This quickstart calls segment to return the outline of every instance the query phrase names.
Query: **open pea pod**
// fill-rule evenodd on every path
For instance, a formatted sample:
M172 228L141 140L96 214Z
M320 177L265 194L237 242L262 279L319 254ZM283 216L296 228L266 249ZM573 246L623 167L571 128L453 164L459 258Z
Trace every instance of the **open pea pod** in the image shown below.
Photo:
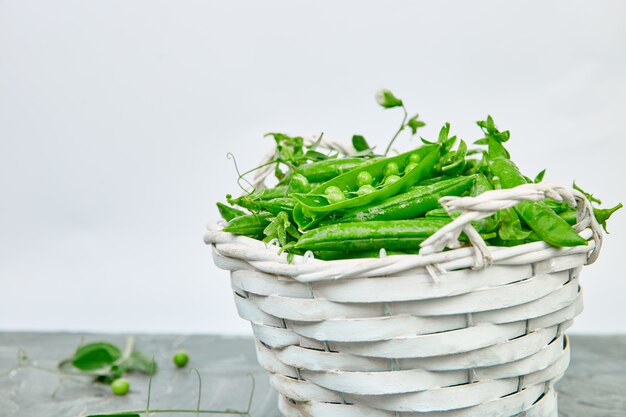
M292 197L296 199L302 208L303 212L309 217L315 218L332 211L348 209L361 206L385 199L404 191L421 180L433 175L435 165L440 159L440 145L427 145L417 149L389 158L374 161L336 177L316 187L306 194L293 194ZM324 194L329 187L336 187L344 193L352 193L356 194L359 189L357 178L361 172L367 172L372 178L372 185L376 187L373 191L332 203ZM385 184L385 169L391 164L395 164L400 172L405 174L396 181ZM419 161L413 168L405 172L412 156L418 157Z
M399 220L416 218L422 216L427 212L440 206L438 200L443 196L459 196L468 190L473 184L475 179L473 175L465 177L456 177L425 186L415 186L408 191L371 205L360 207L350 210L341 217L334 221L347 222L381 220Z

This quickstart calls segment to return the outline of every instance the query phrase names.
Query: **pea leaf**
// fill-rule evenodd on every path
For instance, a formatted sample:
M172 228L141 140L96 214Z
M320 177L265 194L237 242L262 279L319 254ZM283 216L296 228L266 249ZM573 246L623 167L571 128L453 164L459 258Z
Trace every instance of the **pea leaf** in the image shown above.
M112 364L121 357L121 350L116 346L112 344L104 342L97 342L81 346L77 350L71 360L73 366L78 369L87 371L99 369Z
M282 248L288 243L288 235L295 239L298 239L300 235L297 229L292 225L286 212L282 211L278 213L278 214L263 231L266 237L263 241L268 242L276 238Z
M545 175L546 169L543 170L537 174L533 182L536 183L540 183L543 179Z
M305 154L306 158L311 161L318 161L328 159L329 157L325 154L318 151L312 150L308 150Z
M442 147L442 154L446 154L453 147L457 140L457 136L449 136L450 128L450 123L445 123L441 129L439 133L438 140Z
M474 142L476 144L488 144L488 155L490 159L503 158L510 159L510 155L503 145L503 143L509 140L511 132L507 131L502 132L498 130L492 117L489 115L485 121L476 121L477 125L483 130L485 137Z
M607 209L594 208L594 214L598 223L602 226L604 230L607 234L609 233L607 229L606 223L612 214L623 207L622 203L620 203L615 206L611 208Z
M466 165L466 160L467 146L465 142L461 140L457 150L452 152L448 152L443 158L441 163L442 165L440 169L448 174L458 173L464 170Z
M411 130L414 136L417 132L418 128L420 128L426 125L423 121L418 120L419 116L417 113L416 115L409 119L409 120L406 124L408 125Z
M352 144L355 149L359 152L364 151L370 149L370 147L365 138L361 135L353 135L352 138Z

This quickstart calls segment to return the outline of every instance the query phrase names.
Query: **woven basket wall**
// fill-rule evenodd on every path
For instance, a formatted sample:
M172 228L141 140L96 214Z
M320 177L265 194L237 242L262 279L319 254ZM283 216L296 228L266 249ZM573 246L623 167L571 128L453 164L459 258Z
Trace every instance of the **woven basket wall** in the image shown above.
M271 385L279 394L279 406L283 416L356 417L366 416L481 417L533 416L556 417L558 413L554 385L563 375L569 363L569 344L564 332L583 308L579 277L582 266L596 258L602 237L583 195L551 185L531 185L513 190L499 190L486 197L451 198L442 202L444 207L472 214L480 212L482 217L521 201L560 196L579 204L579 234L590 241L588 247L553 248L540 241L511 248L485 247L473 239L473 246L440 252L445 247L451 247L461 231L472 237L470 221L477 216L459 216L450 227L425 243L423 254L390 256L373 259L322 261L304 255L287 264L286 256L258 241L222 232L220 225L210 225L205 241L212 246L215 264L229 271L239 316L252 323L259 363L269 372ZM530 188L536 197L528 197Z

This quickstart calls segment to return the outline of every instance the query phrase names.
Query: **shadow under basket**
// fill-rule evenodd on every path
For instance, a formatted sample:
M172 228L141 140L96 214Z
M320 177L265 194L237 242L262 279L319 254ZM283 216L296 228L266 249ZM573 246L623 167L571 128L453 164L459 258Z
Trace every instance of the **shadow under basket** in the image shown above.
M419 416L424 417L503 417L514 416L557 417L557 397L554 386L567 369L570 357L568 338L563 334L583 307L579 276L582 266L596 259L601 243L601 232L582 195L559 188L557 193L578 203L579 213L578 231L589 245L558 249L539 241L509 248L487 247L472 240L472 246L443 251L462 231L471 236L469 222L457 222L425 243L422 254L385 256L379 258L326 261L298 255L290 264L277 248L256 240L223 232L218 224L210 225L204 241L212 246L215 265L229 271L239 316L252 323L259 363L269 372L271 385L279 394L279 409L284 416L355 417ZM543 189L544 196L552 196L553 187L534 183L532 189ZM489 200L510 201L511 193L494 193ZM477 209L466 205L471 197L454 198L469 211ZM485 215L499 209L504 203L487 209Z

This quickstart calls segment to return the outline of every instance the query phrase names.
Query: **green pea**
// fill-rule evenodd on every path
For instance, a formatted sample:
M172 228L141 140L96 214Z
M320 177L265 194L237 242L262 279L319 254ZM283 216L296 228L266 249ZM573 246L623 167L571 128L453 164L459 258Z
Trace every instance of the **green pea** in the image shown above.
M343 192L339 187L335 186L330 186L325 190L325 194L329 204L333 204L342 201L346 199L346 197Z
M130 384L128 380L123 378L118 378L120 379L116 379L111 383L111 387L112 391L115 395L122 396L126 395L129 392Z
M360 188L362 186L371 184L373 182L373 178L371 174L366 171L362 171L358 173L357 178L357 184Z
M185 367L189 360L189 356L187 352L183 350L180 350L176 352L175 353L173 357L173 361L176 366L180 368Z
M412 163L416 163L416 164L420 162L421 160L421 158L419 154L415 153L416 154L411 154L409 157L409 162Z
M400 180L401 178L397 175L391 175L387 177L386 178L384 182L385 185L389 185L394 183Z
M325 193L326 195L339 193L343 193L341 189L339 187L335 186L330 186L325 189Z
M300 193L307 193L311 190L311 186L307 178L300 174L293 175L289 184L289 192Z
M407 173L411 171L418 166L418 164L414 162L410 162L410 163L406 165L404 172Z
M392 175L397 175L399 174L399 170L398 165L394 162L390 162L385 166L384 171L384 177L388 177Z
M357 191L357 195L362 195L369 194L376 191L376 188L370 184L366 184L361 186L360 187Z

